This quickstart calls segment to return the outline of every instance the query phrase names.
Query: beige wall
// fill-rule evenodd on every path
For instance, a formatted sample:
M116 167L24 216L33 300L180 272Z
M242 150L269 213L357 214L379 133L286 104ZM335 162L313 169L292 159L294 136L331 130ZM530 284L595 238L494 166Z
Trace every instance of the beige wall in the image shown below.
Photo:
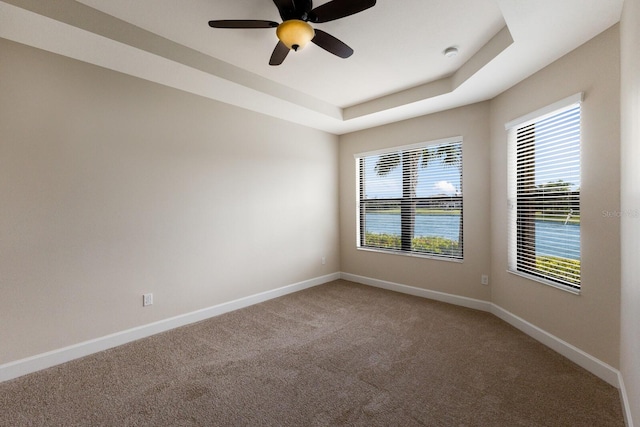
M338 232L337 137L267 117L0 39L0 332L0 364L298 282L339 271ZM141 297L144 292L154 293L154 305L143 309ZM324 254L328 264L320 264Z
M340 210L342 271L348 273L391 282L483 300L490 300L490 288L480 284L481 274L488 274L490 266L489 199L489 103L482 103L342 136L340 140ZM463 136L464 259L463 263L398 255L384 254L356 249L356 211L355 154L379 149L435 140L455 136Z
M493 302L503 308L616 368L619 364L620 253L619 222L617 215L607 216L605 212L619 212L619 166L619 31L616 25L491 101L491 158L492 294ZM582 126L581 239L582 293L577 296L507 272L507 206L507 134L503 125L509 121L581 91L585 94L582 106Z
M622 249L621 345L621 370L627 393L633 421L640 424L640 49L640 0L625 0L621 24L621 54L622 58L621 81L622 152L621 197L622 214L621 223Z

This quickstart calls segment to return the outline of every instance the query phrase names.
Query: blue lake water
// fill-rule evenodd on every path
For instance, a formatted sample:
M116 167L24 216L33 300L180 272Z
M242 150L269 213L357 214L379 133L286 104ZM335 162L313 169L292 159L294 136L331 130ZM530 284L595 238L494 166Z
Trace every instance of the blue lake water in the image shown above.
M563 257L573 259L580 259L580 248L579 244L580 230L579 224L564 224L560 222L554 222L535 220L536 232L536 254ZM414 236L438 236L457 241L459 236L459 215L416 215ZM374 214L368 213L366 217L366 232L381 233L400 235L400 214ZM550 240L554 236L561 236L571 242L559 247L551 247L542 240Z

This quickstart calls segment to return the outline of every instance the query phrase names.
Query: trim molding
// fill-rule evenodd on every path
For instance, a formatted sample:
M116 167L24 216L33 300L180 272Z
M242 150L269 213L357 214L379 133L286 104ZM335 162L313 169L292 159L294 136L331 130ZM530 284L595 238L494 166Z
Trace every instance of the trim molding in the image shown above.
M501 319L555 351L618 389L622 389L620 372L616 369L572 345L549 333L497 305L490 302L434 291L346 273L342 273L340 278L358 283L394 291L444 302L488 312ZM624 401L625 408L629 408Z
M143 338L213 317L282 296L336 280L341 277L341 273L334 273L256 294L192 312L162 320L83 342L30 357L0 365L0 382L9 380L89 355Z
M486 301L425 289L367 277L346 273L342 273L340 277L345 280L402 293L439 301L474 309L490 312L492 304Z
M622 372L618 372L618 377L620 398L622 403L623 409L623 413L625 421L626 427L633 427L633 423L631 411L631 407L626 390L624 383Z
M619 379L620 372L611 366L567 342L551 334L495 304L492 304L491 313L528 335L575 363L603 380L616 388L620 388Z

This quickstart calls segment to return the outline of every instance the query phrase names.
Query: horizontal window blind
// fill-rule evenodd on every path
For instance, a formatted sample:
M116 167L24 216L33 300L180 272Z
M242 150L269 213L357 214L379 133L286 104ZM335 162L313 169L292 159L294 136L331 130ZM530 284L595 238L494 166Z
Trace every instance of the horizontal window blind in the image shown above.
M514 272L523 273L564 288L580 290L580 116L581 110L580 103L574 103L530 123L514 127L510 130L509 167L509 269Z
M456 141L387 151L357 157L358 175L358 227L359 231L358 246L363 248L402 252L454 259L462 259L463 250L462 233L462 142Z

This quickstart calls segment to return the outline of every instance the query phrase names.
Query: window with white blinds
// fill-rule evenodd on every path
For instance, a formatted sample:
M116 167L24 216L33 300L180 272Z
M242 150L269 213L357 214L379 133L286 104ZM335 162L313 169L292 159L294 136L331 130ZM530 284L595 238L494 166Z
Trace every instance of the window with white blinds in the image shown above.
M509 131L509 242L509 271L576 293L580 290L580 191L581 93L533 114L538 115L506 125Z
M462 144L461 137L371 153L356 155L358 195L358 248L376 250L451 259L463 259L463 240L462 155Z

